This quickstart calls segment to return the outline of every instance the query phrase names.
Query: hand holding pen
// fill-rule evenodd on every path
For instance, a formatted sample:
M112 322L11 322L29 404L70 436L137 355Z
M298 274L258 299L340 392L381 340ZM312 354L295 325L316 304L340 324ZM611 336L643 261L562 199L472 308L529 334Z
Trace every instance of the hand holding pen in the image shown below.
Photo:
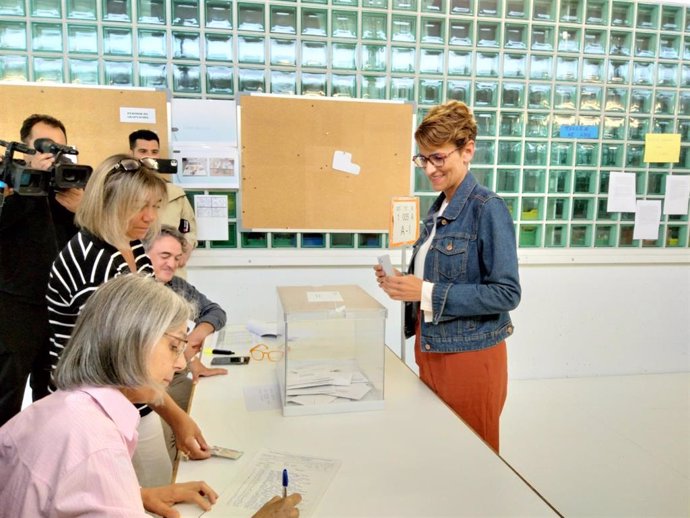
M299 518L299 510L296 506L301 502L302 498L299 493L294 493L283 498L279 496L275 496L260 509L252 518Z
M302 500L301 495L297 493L287 496L288 478L288 474L287 469L283 469L282 474L282 497L277 496L273 498L262 507L252 518L295 518L299 517L299 511L296 507Z

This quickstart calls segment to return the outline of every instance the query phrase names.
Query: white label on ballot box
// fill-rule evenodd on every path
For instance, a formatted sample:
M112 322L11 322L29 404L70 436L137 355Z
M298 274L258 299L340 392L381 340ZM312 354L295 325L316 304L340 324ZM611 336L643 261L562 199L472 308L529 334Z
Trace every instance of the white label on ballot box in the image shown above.
M343 298L339 292L335 291L325 292L307 292L307 296L308 302L342 302Z

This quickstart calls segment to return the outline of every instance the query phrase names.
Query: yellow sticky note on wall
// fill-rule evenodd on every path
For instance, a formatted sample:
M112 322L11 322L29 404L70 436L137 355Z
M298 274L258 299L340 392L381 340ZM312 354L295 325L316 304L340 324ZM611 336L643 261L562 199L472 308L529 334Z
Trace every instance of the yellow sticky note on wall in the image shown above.
M681 137L681 134L667 134L647 133L645 136L645 144L644 161L655 163L675 163L679 161Z

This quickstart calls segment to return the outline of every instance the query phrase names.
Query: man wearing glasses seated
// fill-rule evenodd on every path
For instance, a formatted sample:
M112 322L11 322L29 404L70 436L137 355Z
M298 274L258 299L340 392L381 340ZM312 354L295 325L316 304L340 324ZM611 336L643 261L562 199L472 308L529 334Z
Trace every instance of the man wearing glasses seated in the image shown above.
M185 255L188 244L183 234L170 225L163 225L159 233L143 243L145 249L152 262L156 279L170 288L198 308L198 314L195 320L195 326L188 336L188 346L185 352L188 368L176 373L167 391L183 410L188 408L192 384L198 381L199 377L204 377L227 374L227 370L222 368L206 368L198 354L201 350L206 337L225 326L227 317L225 311L216 303L210 300L187 281L175 275L181 258ZM169 452L172 458L176 455L174 437L171 432L166 435ZM192 381L187 375L192 372Z

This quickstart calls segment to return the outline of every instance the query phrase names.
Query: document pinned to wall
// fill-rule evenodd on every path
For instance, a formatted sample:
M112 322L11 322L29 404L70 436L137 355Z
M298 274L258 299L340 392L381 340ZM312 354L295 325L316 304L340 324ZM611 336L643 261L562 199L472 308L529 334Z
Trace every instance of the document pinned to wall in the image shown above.
M194 207L197 224L197 237L198 241L211 240L225 241L229 239L228 214L228 199L226 195L194 195Z
M222 143L175 142L173 149L173 155L179 162L177 181L186 188L221 188L239 189L238 152L236 147Z
M246 410L251 412L256 411L260 411L280 409L282 405L281 401L279 384L276 382L271 384L247 386L243 390Z
M244 517L251 516L268 501L281 492L281 475L283 469L287 469L289 474L288 495L296 492L301 494L302 500L298 507L302 518L312 516L341 464L340 460L289 454L263 449L258 452L252 460L222 493L214 506L205 516L228 517Z
M153 108L129 107L120 107L120 122L125 123L142 124L140 123L151 124L156 124L156 110Z
M635 212L637 207L636 204L636 175L633 173L615 172L611 172L609 178L609 182L607 208L607 212Z
M360 166L352 161L352 154L346 151L336 150L334 153L332 163L332 168L337 171L343 172L355 175L359 175L361 168Z
M688 201L690 197L690 175L668 175L666 178L666 186L664 202L664 214L669 215L684 215L688 214Z
M638 200L635 216L633 235L633 239L654 240L658 239L661 216L661 200Z
M648 133L645 136L645 142L644 161L655 163L675 163L679 161L680 157L680 152L681 134L670 134Z
M419 212L419 198L415 197L396 197L392 199L391 206L390 226L389 231L390 246L395 247L414 244L418 238L420 217Z

